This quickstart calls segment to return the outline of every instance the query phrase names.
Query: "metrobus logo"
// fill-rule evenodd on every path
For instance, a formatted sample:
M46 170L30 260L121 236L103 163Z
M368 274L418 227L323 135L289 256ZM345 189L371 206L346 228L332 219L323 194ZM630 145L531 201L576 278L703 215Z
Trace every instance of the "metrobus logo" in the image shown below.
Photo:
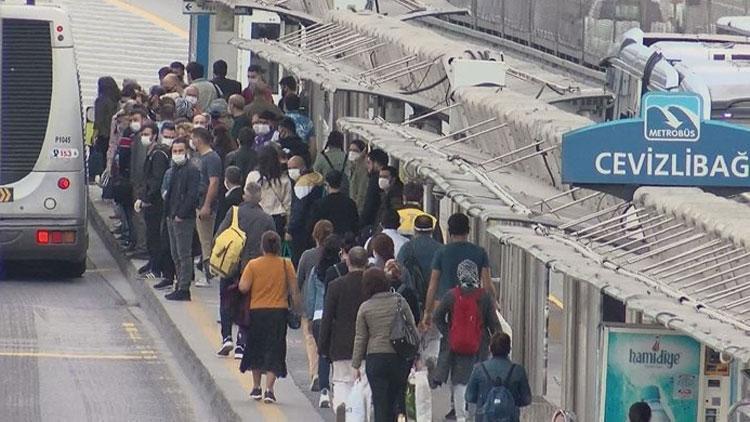
M701 98L696 95L680 95L660 93L650 93L644 96L643 101L644 136L646 140L654 141L696 142L700 137L702 110Z

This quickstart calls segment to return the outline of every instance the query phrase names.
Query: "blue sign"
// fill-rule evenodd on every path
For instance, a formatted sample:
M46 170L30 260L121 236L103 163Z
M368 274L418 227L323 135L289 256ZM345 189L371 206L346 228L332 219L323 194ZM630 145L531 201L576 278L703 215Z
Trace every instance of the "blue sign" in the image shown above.
M712 120L702 120L702 101L699 96L689 93L649 93L642 98L642 117L599 124L566 133L562 141L562 178L564 183L575 185L637 185L750 187L750 129L740 126Z

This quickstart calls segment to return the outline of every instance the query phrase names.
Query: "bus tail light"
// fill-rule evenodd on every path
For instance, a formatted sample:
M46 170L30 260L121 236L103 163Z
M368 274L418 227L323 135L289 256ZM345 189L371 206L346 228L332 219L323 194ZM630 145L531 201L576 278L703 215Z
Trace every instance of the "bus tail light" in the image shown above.
M36 231L36 240L37 244L41 245L56 244L74 244L76 241L76 231L60 231L40 230Z
M65 177L61 177L58 181L58 187L62 190L66 190L70 187L71 183L69 179Z

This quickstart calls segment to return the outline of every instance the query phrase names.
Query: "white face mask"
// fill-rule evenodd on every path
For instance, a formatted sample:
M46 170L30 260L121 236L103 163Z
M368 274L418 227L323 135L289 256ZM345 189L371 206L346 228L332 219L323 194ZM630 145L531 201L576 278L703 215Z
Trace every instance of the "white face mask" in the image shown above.
M197 103L198 99L197 97L190 95L186 96L184 98L189 104L194 105Z
M192 126L195 128L205 128L206 126L204 124L200 123L197 123Z
M190 139L189 141L189 145L191 149L196 150L196 147L194 142L193 139Z
M141 123L137 121L134 121L130 123L130 129L135 132L140 131L141 127Z
M294 168L288 170L289 175L292 180L296 181L301 177L301 173L300 169Z
M258 135L267 135L270 131L270 126L267 124L254 124L253 127L254 132Z
M180 166L186 163L187 162L187 158L186 154L173 154L172 156L172 160L176 165Z
M348 154L348 160L352 162L356 161L360 158L362 154L361 152L349 151Z
M387 190L390 186L390 181L388 178L384 178L380 177L378 181L378 184L381 190Z
M166 146L171 147L172 144L174 140L174 138L163 137L161 140L161 143Z
M297 198L302 199L306 197L306 196L310 194L313 188L309 186L295 186L294 191Z
M141 143L145 146L146 146L150 145L151 141L151 137L146 135L142 135L141 138Z

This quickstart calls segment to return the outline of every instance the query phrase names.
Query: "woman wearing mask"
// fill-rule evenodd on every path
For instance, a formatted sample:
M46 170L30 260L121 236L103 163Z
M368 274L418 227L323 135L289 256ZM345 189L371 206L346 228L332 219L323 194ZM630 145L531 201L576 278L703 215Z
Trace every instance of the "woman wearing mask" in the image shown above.
M91 172L90 177L100 175L104 169L107 151L109 147L109 143L112 120L118 109L118 104L120 96L120 91L114 79L109 76L99 78L98 83L98 93L94 105L94 136L93 149L90 160L89 165Z
M239 285L239 290L250 295L249 311L250 315L245 351L240 366L241 372L251 371L254 385L249 397L269 403L276 403L274 388L276 378L287 376L286 353L287 318L290 297L294 309L298 310L302 307L293 264L280 256L281 248L281 238L274 231L267 231L262 235L261 242L263 256L249 261L242 274ZM261 388L261 374L266 375L265 392Z
M270 142L275 142L278 138L278 134L275 128L276 116L272 113L267 111L252 116L252 128L256 135L255 140L255 145L256 149L259 149Z
M258 164L258 170L252 171L248 174L246 181L258 183L262 187L260 207L267 213L272 216L276 225L277 231L281 237L285 232L286 224L291 206L292 185L288 175L282 168L280 163L278 151L272 146L265 146L259 151Z
M367 146L363 141L356 139L351 141L348 148L347 162L345 173L349 182L349 196L357 205L359 216L363 215L365 200L368 188L369 174L366 161L367 151Z
M356 330L352 360L352 366L355 370L355 378L360 378L362 361L366 360L366 374L371 389L375 422L391 422L395 421L400 409L405 409L405 395L408 373L412 362L397 355L390 341L392 323L396 314L409 306L402 296L393 291L384 271L372 267L363 273L363 294L368 298L359 308L356 320ZM413 330L417 330L411 312L403 312L407 325Z

